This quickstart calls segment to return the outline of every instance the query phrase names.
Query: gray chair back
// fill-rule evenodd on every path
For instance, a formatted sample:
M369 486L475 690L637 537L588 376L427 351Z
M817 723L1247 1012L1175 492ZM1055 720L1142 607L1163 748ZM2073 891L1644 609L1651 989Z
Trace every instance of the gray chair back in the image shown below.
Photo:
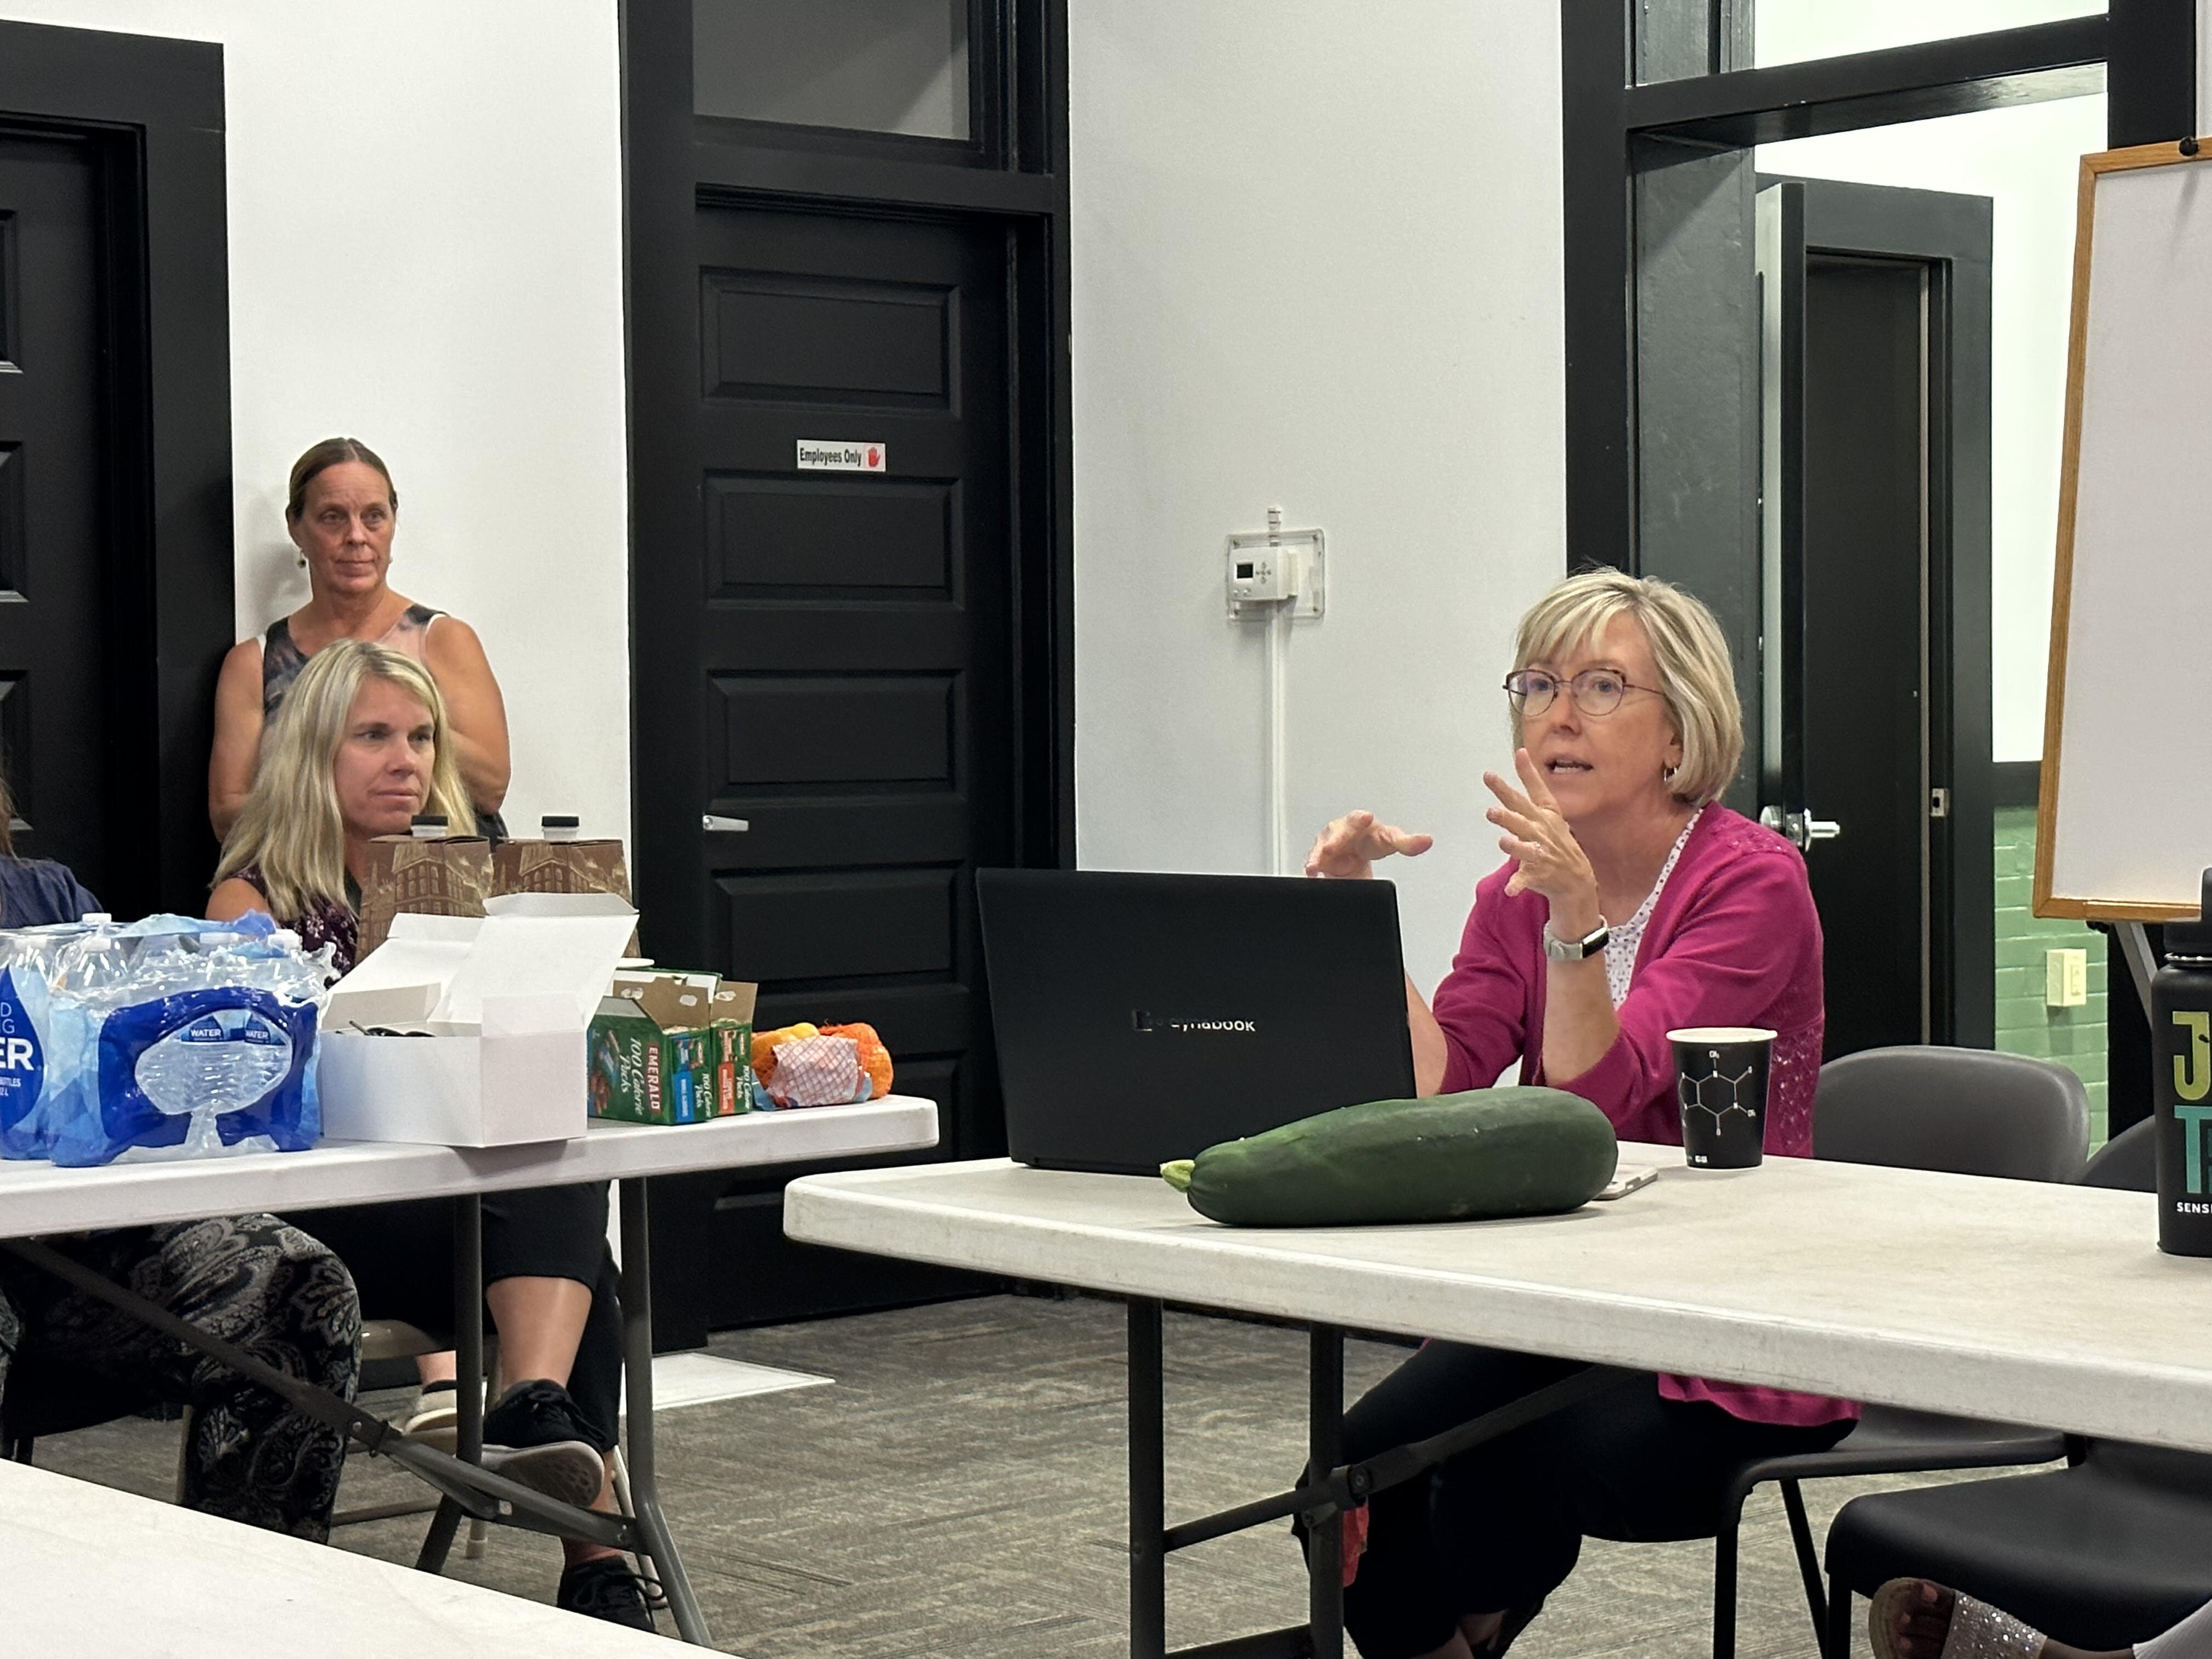
M1814 1153L1819 1158L2065 1183L2078 1179L2085 1168L2088 1111L2086 1088L2075 1073L2053 1063L1990 1050L1936 1046L1902 1046L1863 1051L1832 1060L1820 1068L1814 1109Z
M2116 1189L2149 1192L2156 1191L2154 1118L2146 1118L2112 1139L2090 1158L2080 1179L2080 1183Z

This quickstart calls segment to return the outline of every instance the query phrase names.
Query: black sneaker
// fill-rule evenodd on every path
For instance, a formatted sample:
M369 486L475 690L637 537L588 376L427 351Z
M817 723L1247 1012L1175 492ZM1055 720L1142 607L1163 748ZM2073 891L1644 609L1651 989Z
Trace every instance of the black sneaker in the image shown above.
M655 1631L651 1608L666 1604L658 1588L631 1571L624 1556L602 1556L565 1568L559 1580L556 1603L561 1609L649 1632Z
M513 1384L485 1415L483 1425L483 1466L564 1503L587 1508L600 1495L606 1470L601 1452L591 1443L568 1390L550 1380L536 1379Z

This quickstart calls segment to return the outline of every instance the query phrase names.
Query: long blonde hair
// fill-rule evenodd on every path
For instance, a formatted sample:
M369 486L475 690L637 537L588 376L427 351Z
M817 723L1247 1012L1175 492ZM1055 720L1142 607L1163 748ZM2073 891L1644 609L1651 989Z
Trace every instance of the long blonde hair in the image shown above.
M334 784L334 765L357 698L368 680L381 679L396 684L427 706L433 723L434 760L425 812L445 814L450 834L474 834L476 816L462 781L442 699L428 672L411 657L375 643L341 638L315 653L293 684L264 733L252 788L223 845L214 881L217 884L255 865L272 913L282 921L295 921L322 903L351 910L346 892L346 828Z

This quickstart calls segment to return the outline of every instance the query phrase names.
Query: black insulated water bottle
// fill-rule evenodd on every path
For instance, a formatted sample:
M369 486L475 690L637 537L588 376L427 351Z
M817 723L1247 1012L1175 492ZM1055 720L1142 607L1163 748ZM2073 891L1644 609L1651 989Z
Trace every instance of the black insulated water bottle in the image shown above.
M2212 1257L2212 868L2203 872L2201 915L2196 921L2170 923L2166 931L2166 963L2153 979L2151 1006L2160 1249L2170 1254Z

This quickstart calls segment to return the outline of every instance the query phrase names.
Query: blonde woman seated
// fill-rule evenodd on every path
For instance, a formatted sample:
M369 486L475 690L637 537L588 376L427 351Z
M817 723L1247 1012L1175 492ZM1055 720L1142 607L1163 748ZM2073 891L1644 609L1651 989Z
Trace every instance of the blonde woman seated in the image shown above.
M269 728L253 786L223 847L208 915L224 921L258 909L297 930L310 948L330 943L342 969L355 960L359 878L373 837L406 832L415 814L435 811L463 828L474 824L437 684L414 659L374 643L339 639L310 658ZM621 1376L620 1319L606 1231L607 1191L604 1183L487 1196L482 1204L485 1300L500 1337L501 1370L511 1382L484 1418L484 1464L569 1502L613 1508L605 1457L614 1448ZM440 1200L317 1212L299 1222L347 1262L371 1316L438 1327L452 1317L452 1206ZM649 1630L653 1624L640 1584L613 1550L566 1540L561 1607Z

